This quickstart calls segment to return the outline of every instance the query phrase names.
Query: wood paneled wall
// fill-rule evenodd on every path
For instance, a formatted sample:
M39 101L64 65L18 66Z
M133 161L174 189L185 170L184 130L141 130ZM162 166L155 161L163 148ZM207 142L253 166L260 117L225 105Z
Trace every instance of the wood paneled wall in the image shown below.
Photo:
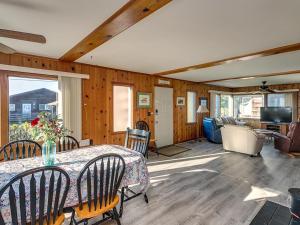
M112 87L114 83L129 84L133 86L133 120L134 124L138 120L144 120L148 122L153 136L154 136L154 110L153 106L154 102L153 100L151 109L136 109L136 93L137 91L154 93L154 86L160 86L157 79L169 80L171 84L167 87L172 87L174 91L174 142L177 143L195 138L197 129L196 124L187 124L187 110L186 105L181 107L176 106L176 96L185 96L188 90L197 92L197 103L200 96L209 98L208 90L214 90L229 91L232 89L199 84L193 82L164 78L160 78L156 76L114 69L77 63L70 63L48 58L42 57L18 54L8 55L0 53L0 64L4 64L54 70L78 73L85 73L90 75L90 79L82 81L82 133L83 139L92 139L94 144L103 144L105 143L124 144L124 133L114 133L112 125ZM5 76L0 76L1 92L6 94L0 96L8 100L7 80L5 80ZM7 135L8 127L2 126L1 135L3 136ZM8 109L3 107L6 104L1 104L1 108L7 113ZM152 112L149 117L148 112Z
M272 89L282 90L299 89L300 91L300 83L296 83L298 84L286 84L274 85L270 85L268 86ZM248 92L259 91L259 86L255 86L253 87L249 87L233 88L232 91L235 92ZM300 117L300 92L298 92L297 99L297 107L296 105L297 111L297 119L299 119Z

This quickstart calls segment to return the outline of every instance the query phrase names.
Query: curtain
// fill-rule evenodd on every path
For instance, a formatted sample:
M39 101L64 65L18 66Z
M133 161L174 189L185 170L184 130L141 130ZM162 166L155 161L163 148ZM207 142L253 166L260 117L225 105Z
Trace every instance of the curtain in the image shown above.
M213 92L211 92L210 95L210 117L214 118L215 117L219 117L220 115L220 94Z
M294 92L293 94L292 92L292 104L293 108L292 106L293 112L293 121L298 121L298 106L297 108L298 104L298 92Z
M65 77L59 76L59 98L58 113L63 118L64 126L72 131L71 135L80 141L82 138L82 119L81 115L82 111L81 102L81 78L75 78Z

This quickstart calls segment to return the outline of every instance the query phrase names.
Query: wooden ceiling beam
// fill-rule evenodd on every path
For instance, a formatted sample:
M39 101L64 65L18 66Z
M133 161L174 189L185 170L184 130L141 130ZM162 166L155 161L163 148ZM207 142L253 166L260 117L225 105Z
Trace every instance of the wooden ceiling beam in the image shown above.
M129 2L127 3L109 18L92 32L75 46L61 57L60 60L72 62L76 60L114 37L137 23L144 18L148 16L167 4L173 0L129 0Z
M211 83L224 81L233 80L238 80L243 79L247 80L248 79L252 79L264 77L282 76L283 75L300 74L300 70L292 70L294 71L277 72L273 73L261 74L252 75L236 77L231 77L220 79L211 80L199 82L200 83Z
M163 76L179 73L206 68L222 65L230 63L249 60L261 57L270 56L285 53L296 51L300 50L300 43L295 43L297 44L293 44L279 47L265 50L248 54L232 57L220 60L210 62L191 66L175 69L157 73L154 75Z

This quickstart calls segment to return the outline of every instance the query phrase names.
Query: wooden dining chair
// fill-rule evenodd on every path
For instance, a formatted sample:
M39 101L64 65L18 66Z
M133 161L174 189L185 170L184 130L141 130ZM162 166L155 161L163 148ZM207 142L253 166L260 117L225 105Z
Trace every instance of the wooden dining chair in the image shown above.
M67 173L61 168L54 166L49 166L47 167L35 168L21 173L12 178L11 180L0 189L0 201L2 204L0 210L0 225L9 224L16 225L20 224L24 225L28 224L45 225L59 225L63 224L65 217L63 213L63 210L65 202L70 185L70 179ZM10 221L4 221L3 210L6 203L10 214ZM5 197L7 201L3 201ZM5 211L6 215L9 212Z
M116 207L120 200L118 194L117 195L125 169L125 161L120 155L114 154L106 154L97 157L88 162L81 171L77 179L78 202L78 206L74 208L71 218L71 224L77 224L81 223L88 224L89 219L102 215L103 215L103 219L97 222L97 224L108 219L115 219L118 225L120 225L119 215L116 209ZM75 221L75 213L79 219L79 221ZM86 195L86 199L82 197Z
M125 147L141 153L143 156L148 158L148 147L149 145L151 132L149 131L134 129L127 128L125 142ZM130 200L142 194L143 193L137 193L128 187L124 187L122 190L123 193L125 198L124 200L125 202ZM144 194L144 198L146 202L147 204L148 202L148 198L146 194Z
M148 123L142 120L140 120L136 122L135 128L141 130L149 131L149 125L147 124Z
M2 160L7 161L19 159L34 157L38 155L41 155L42 151L41 145L36 142L31 140L16 140L18 141L13 141L3 146L0 151L0 161Z
M141 153L143 156L148 158L148 149L150 138L151 132L149 131L134 129L127 128L125 142L125 147Z
M79 142L74 137L67 135L69 136L66 136L60 139L58 145L58 152L60 152L76 149L80 148Z

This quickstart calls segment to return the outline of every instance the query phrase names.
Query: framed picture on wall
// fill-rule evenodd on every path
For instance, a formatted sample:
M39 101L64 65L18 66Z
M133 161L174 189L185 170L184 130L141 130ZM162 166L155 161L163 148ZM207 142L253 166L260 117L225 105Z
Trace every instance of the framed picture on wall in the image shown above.
M137 108L151 108L152 94L152 93L141 92L137 92Z
M202 105L208 107L207 103L208 101L209 100L205 97L200 97L199 100L199 105Z
M185 97L177 97L176 101L176 105L179 106L184 106L185 104Z

